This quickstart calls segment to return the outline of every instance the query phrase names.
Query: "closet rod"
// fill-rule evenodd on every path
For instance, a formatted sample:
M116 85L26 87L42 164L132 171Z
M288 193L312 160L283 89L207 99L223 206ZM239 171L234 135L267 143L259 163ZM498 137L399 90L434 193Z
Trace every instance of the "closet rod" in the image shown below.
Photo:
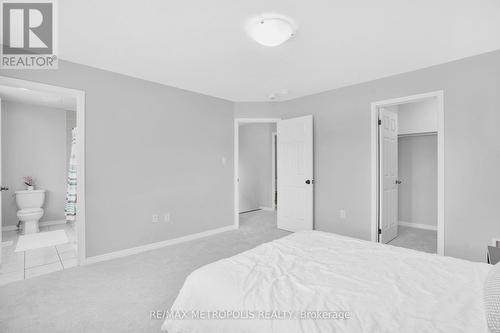
M421 133L416 133L402 134L398 134L398 137L405 137L422 136L437 135L437 132L423 132Z

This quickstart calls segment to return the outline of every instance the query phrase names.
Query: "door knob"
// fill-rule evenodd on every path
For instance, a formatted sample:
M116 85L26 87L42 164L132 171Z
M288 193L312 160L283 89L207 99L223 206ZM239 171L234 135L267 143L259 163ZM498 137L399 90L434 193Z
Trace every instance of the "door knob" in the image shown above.
M6 186L1 186L0 189L0 191L7 191L10 189Z
M309 180L309 179L304 182L307 184L314 184L314 180Z
M399 185L399 184L403 183L399 180L396 180L395 183Z

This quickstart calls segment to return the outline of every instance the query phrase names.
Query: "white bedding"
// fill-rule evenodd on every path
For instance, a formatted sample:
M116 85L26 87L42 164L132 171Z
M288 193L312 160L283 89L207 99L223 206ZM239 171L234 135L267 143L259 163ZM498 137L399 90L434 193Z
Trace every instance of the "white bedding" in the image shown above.
M281 319L210 320L166 319L161 328L171 333L193 333L286 332L447 332L488 332L483 305L483 283L491 266L365 241L317 231L299 232L260 246L232 257L218 261L198 269L188 276L172 308L178 316L193 314L185 311L213 311L210 316L233 315L273 316L281 313L264 311L294 311L289 316L283 312ZM350 319L331 319L299 320L302 311L331 311L326 314L332 316L332 311L349 311ZM208 313L199 312L207 317Z

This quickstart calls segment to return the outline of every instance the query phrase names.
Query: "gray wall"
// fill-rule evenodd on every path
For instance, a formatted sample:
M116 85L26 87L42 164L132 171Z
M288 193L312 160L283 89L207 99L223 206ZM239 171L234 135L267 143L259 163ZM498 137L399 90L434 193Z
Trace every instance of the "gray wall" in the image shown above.
M244 124L239 127L239 211L243 212L262 207L272 207L272 136L276 129L276 124L258 123L254 124Z
M2 101L2 184L10 188L9 192L2 192L2 226L16 225L18 221L16 216L17 210L14 194L15 191L27 188L23 183L23 176L31 176L35 179L36 187L47 190L44 207L45 211L41 221L65 220L64 209L66 188L67 166L66 146L68 141L66 134L66 110Z
M232 224L232 151L233 113L239 117L290 117L313 114L315 118L315 228L370 240L370 102L438 90L445 90L445 254L484 262L485 247L493 237L500 237L500 177L496 177L500 163L500 133L497 128L500 121L500 50L442 65L326 92L282 103L233 103L89 67L61 61L58 70L0 70L1 75L37 81L86 91L87 151L87 255L92 256ZM172 223L151 224L151 213L172 212ZM347 209L347 218L343 221L339 217L340 208ZM220 163L223 156L227 157L227 165Z
M398 207L399 221L437 226L437 134L432 135L424 135L399 137L398 142L398 177L402 182L399 187L398 200Z
M278 103L236 103L235 108L235 117L281 117L286 118L310 114L314 115L315 137L315 228L370 240L370 220L371 184L370 163L371 117L370 102L444 89L445 112L445 254L473 260L484 261L486 247L493 237L500 237L500 179L498 175L500 164L500 111L500 50L490 53L416 71L322 93L290 101ZM347 217L344 221L338 217L341 208L347 209Z
M86 91L86 250L88 257L169 239L233 224L233 103L227 101L190 92L93 68L63 61L59 63L59 70L0 70L0 75L31 80ZM152 223L152 214L163 214L171 212L171 223ZM226 164L221 163L224 156L228 159Z

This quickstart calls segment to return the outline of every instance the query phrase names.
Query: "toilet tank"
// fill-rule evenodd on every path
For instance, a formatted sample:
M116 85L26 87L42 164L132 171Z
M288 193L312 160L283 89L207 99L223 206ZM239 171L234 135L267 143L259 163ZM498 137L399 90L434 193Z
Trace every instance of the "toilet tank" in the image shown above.
M43 206L45 197L45 190L24 190L15 192L16 198L16 203L19 209L40 208Z

